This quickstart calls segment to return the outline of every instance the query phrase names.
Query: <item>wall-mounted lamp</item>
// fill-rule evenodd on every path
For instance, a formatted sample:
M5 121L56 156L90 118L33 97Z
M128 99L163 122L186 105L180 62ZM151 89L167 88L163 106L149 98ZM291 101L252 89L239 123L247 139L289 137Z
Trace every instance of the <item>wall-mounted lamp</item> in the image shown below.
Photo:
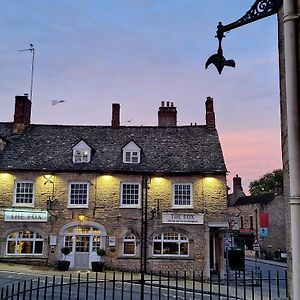
M78 216L78 218L80 222L84 222L86 220L86 216L82 213L81 212Z

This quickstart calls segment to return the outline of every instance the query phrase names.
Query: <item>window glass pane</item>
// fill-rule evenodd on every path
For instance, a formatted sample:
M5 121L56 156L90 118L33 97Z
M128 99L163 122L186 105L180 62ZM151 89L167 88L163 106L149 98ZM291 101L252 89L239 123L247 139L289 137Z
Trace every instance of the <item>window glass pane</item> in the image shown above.
M191 185L189 184L174 184L174 205L183 206L187 205L191 205Z
M124 254L127 255L134 255L135 253L135 242L124 242Z
M163 254L176 255L180 254L179 253L179 249L178 249L179 244L176 242L163 242Z
M122 184L122 204L125 205L138 205L139 203L139 184Z
M15 253L16 242L14 241L9 241L7 245L7 253L11 254L12 252L12 254Z
M93 239L93 247L92 251L96 251L96 249L101 248L101 237L99 236L94 236Z
M180 255L188 255L188 243L184 242L180 244Z
M43 250L43 242L41 241L36 241L35 244L35 254L42 254Z
M76 236L76 252L89 252L89 240L90 242L89 236Z
M15 202L19 204L29 204L33 203L33 183L31 182L16 182L15 193Z
M161 242L154 242L153 245L153 254L162 254L161 247Z
M70 204L73 205L85 205L87 204L88 190L88 184L84 183L72 183L70 186Z
M73 245L73 240L72 236L65 236L65 241L64 246L72 249Z

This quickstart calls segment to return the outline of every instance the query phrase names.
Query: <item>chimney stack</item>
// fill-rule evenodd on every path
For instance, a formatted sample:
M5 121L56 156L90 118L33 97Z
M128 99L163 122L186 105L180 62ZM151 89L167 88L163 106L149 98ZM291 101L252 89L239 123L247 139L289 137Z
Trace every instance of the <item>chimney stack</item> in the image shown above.
M161 105L158 112L158 126L161 127L177 126L177 112L176 107L175 107L173 102L167 101L166 100L166 105L164 101L161 101Z
M119 128L120 126L120 104L116 103L113 103L112 106L112 119L111 124L112 128Z
M211 127L215 127L215 116L213 104L213 98L209 97L207 97L207 99L205 103L206 107L206 125Z
M31 115L31 102L28 98L28 94L24 94L24 96L16 96L15 99L15 109L13 127L13 133L18 134L22 134L30 123Z
M237 173L236 175L233 179L233 193L235 194L240 192L244 192L243 191L241 180L241 176L240 178L238 175Z

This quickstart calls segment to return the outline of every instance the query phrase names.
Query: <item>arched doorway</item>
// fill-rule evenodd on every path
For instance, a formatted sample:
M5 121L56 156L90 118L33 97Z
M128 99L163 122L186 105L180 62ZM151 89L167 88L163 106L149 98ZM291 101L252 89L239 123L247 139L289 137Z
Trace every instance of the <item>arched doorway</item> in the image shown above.
M71 262L70 267L77 269L91 269L91 262L99 260L99 259L96 253L96 248L101 248L105 249L106 235L106 230L104 226L95 222L74 222L67 224L61 228L60 233L61 247L68 247L72 250L66 259Z

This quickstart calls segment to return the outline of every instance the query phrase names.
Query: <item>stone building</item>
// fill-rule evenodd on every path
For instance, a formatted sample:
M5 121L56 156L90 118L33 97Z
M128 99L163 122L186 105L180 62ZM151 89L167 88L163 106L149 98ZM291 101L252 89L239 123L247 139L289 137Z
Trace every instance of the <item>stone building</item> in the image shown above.
M243 192L241 176L240 178L237 174L233 179L233 193L228 196L229 201L228 205L229 219L231 232L234 237L235 246L239 248L253 250L253 245L258 242L260 247L260 255L265 257L266 253L270 259L271 258L280 259L280 257L276 257L279 248L281 252L286 252L286 203L282 192L282 188L278 187L275 193L266 193L259 195L248 196Z
M212 97L206 99L206 125L177 126L177 110L172 102L162 102L158 114L158 126L120 126L120 104L112 104L112 126L71 126L30 124L31 101L25 96L16 96L14 121L10 123L0 123L0 188L1 192L0 261L45 264L53 264L61 258L60 248L70 247L72 251L67 257L74 269L89 269L92 261L97 260L96 248L106 249L106 267L121 270L163 272L188 271L203 272L207 277L210 270L223 272L223 241L222 228L226 227L225 213L227 204L226 169L215 122Z

